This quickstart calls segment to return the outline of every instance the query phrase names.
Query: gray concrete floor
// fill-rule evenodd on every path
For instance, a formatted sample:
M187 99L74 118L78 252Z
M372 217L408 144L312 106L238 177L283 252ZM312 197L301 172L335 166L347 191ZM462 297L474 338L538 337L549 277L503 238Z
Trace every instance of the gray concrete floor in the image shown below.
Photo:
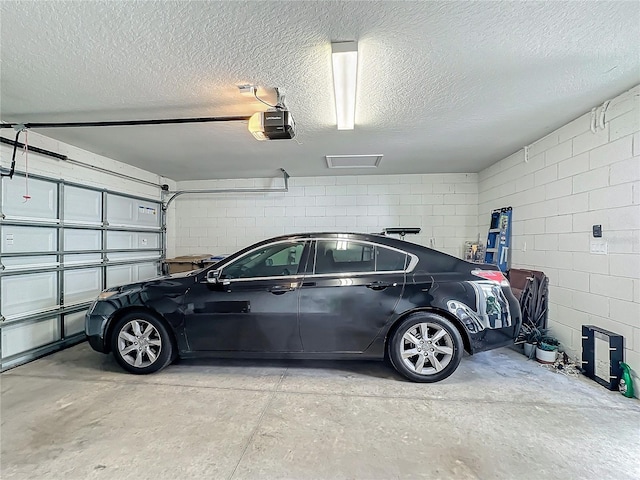
M570 378L548 371L512 350L504 349L464 358L457 372L444 382L428 385L405 382L384 363L364 362L182 361L155 375L140 377L123 373L111 356L99 355L83 344L1 374L1 479L289 479L541 479L640 479L640 402L606 390L585 378Z

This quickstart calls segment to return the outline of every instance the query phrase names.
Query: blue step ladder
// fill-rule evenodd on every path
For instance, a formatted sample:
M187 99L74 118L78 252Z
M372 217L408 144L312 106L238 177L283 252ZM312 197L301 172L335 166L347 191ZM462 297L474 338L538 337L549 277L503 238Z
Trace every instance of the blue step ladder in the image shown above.
M493 210L491 214L491 222L489 227L485 257L485 263L497 265L500 270L504 273L509 269L509 251L511 243L511 231L512 207L504 207L504 208Z

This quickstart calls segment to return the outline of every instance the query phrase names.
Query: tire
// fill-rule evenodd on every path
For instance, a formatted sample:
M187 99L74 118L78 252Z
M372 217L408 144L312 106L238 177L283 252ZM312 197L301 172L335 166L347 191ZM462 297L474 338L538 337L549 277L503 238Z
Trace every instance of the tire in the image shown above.
M458 368L464 352L464 346L460 331L447 319L434 313L426 312L416 312L402 320L390 339L388 347L391 363L398 372L409 380L416 382L431 383L440 381L450 376ZM422 338L426 332L426 339Z
M116 361L128 372L136 374L147 374L156 372L166 367L174 358L174 347L172 338L161 320L149 313L141 312L132 312L119 319L114 326L111 337L111 348Z

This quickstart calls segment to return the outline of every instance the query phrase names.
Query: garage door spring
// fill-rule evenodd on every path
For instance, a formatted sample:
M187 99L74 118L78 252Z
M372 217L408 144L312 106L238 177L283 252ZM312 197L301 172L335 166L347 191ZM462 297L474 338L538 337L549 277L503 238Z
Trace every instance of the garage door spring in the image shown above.
M15 170L15 166L16 160L15 160L18 142L19 137L21 132L24 130L18 128L13 146L12 160L10 169L9 173L5 174L6 173L0 173L0 177L8 177L12 180Z
M25 195L23 195L24 203L28 202L32 198L29 194L28 185L29 178L28 167L28 132L29 131L25 130L25 141L23 149L23 154L25 157Z

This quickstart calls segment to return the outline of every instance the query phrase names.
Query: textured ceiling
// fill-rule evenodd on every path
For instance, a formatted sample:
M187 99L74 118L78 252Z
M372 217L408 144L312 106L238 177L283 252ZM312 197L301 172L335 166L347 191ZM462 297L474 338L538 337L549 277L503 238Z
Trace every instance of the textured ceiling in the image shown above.
M43 134L177 180L205 178L272 176L283 166L292 176L350 174L349 170L327 170L325 154L385 154L377 173L477 172L640 81L640 2L366 2L290 1L210 2L198 1L22 2L0 1L1 31L0 113L2 120L23 122L106 120L250 114L265 107L254 100L241 96L235 85L245 83L280 87L297 123L298 141L256 142L242 123L42 130ZM356 130L336 131L330 57L331 40L358 40L360 53Z

